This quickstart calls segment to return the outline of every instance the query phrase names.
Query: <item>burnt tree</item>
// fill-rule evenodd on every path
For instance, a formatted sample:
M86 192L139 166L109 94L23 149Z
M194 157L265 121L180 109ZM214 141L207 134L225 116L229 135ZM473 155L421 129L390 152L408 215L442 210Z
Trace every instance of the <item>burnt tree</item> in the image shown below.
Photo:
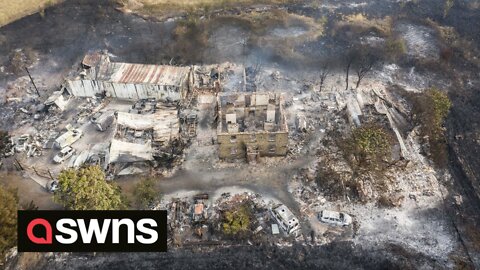
M349 50L344 59L344 62L346 66L345 70L346 72L346 76L345 80L346 84L345 90L348 90L349 84L349 78L350 70L352 66L356 61L358 57L359 51L357 48L353 48Z
M6 157L7 153L9 153L10 152L12 147L11 142L11 138L8 132L0 130L0 158L5 157Z
M357 56L355 66L355 70L357 77L356 88L354 89L358 89L362 79L372 70L375 64L378 60L378 58L373 54L369 52L362 52Z
M346 86L345 90L348 90L349 82L349 73L351 66L353 62L353 60L354 59L350 58L347 60L346 69Z
M325 63L323 64L322 64L320 69L319 76L320 81L319 84L319 89L320 93L322 91L323 85L326 79L330 72L330 70L327 64Z

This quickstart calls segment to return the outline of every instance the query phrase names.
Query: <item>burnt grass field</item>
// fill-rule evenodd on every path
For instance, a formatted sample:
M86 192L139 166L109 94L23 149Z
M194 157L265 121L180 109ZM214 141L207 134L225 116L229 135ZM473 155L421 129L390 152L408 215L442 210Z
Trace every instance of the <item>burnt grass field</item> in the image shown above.
M263 246L235 246L218 248L206 247L186 248L171 251L167 253L133 253L111 254L107 253L92 255L70 255L51 257L44 256L36 262L35 269L150 269L154 268L169 269L184 269L188 268L199 269L416 269L420 267L427 269L441 269L443 265L429 258L403 248L394 244L374 250L365 249L359 246L355 246L349 242L339 242L319 247L313 247L301 245L295 245L291 247ZM31 264L29 262L17 264L21 266L31 267ZM62 260L67 256L67 260Z
M230 55L219 54L205 45L198 36L189 40L193 43L184 45L187 39L179 39L174 36L175 21L163 22L117 11L115 1L71 0L47 9L43 17L37 13L0 28L0 64L7 72L0 72L0 86L4 87L19 76L26 76L21 72L12 72L12 58L15 50L20 48L34 51L36 60L30 71L34 78L38 79L41 96L45 97L60 86L63 77L89 51L106 49L119 61L158 64L174 63L179 64L214 63ZM271 269L412 269L418 268L437 269L445 266L421 254L393 244L375 248L354 245L349 242L340 242L316 248L305 245L288 247L243 245L236 247L202 247L174 249L164 254L122 254L68 255L65 260L57 260L51 256L37 257L39 269L138 269L144 267L156 267L164 269L192 268L207 269L237 268L242 269L260 268ZM446 141L448 152L447 170L452 174L454 180L444 183L452 194L462 195L463 202L460 206L453 203L453 197L449 197L445 202L448 212L457 229L468 252L469 259L464 266L469 267L480 263L480 114L480 70L478 53L468 58L462 48L452 46L448 64L422 63L413 59L408 59L398 64L401 68L419 67L419 73L446 81L442 86L447 92L454 105L446 121ZM296 51L304 54L304 58L294 58L269 52L253 44L233 53L230 60L272 62L283 68L316 68L302 62L306 58L328 57L338 60L337 66L341 67L341 61L347 48L358 41L358 36L330 35L333 21L340 19L341 14L354 14L361 13L377 17L390 16L399 20L422 24L429 18L439 25L453 27L463 39L476 46L480 41L480 9L471 7L471 1L456 1L445 17L442 1L410 1L404 4L394 1L370 1L366 4L355 0L340 1L325 1L325 6L311 6L308 1L280 6L288 12L318 19L328 17L324 36L316 40L310 41ZM8 130L15 111L1 104L0 109L0 128ZM241 9L231 9L219 13L238 14ZM14 268L16 263L25 263L17 260L10 262L10 267ZM328 8L328 4L337 6L333 12Z

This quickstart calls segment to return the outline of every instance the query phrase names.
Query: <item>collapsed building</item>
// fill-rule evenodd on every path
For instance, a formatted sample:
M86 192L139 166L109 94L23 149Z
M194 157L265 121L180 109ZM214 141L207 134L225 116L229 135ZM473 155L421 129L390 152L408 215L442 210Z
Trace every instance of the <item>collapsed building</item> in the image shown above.
M209 108L216 105L216 97L219 92L233 92L239 90L246 93L245 85L246 79L245 66L228 62L225 63L208 65L196 66L192 66L192 97L195 96L198 107L202 109Z
M71 146L73 154L61 162L70 167L94 164L100 165L110 175L120 175L145 173L164 164L170 165L181 157L184 145L197 135L197 126L201 120L211 118L212 123L217 111L221 120L218 126L219 156L224 159L248 158L248 162L255 162L259 156L270 156L287 155L288 130L283 112L283 100L281 94L265 93L247 93L246 84L246 71L245 66L228 62L219 64L180 67L176 66L152 65L112 62L106 52L88 53L83 59L80 67L67 76L61 90L55 92L44 102L43 107L56 117L76 111L68 122L60 123L69 127L66 133L60 135L58 130L40 142L48 146L43 149L52 149L55 142L60 152ZM42 154L35 147L27 152L29 157ZM16 143L18 150L24 146L20 140ZM244 92L230 95L221 93L231 93L237 91ZM90 143L96 139L95 147Z
M200 92L206 92L217 93L221 91L220 80L220 76L219 69L217 65L209 65L207 66L193 66L192 70L193 72L193 90Z
M247 81L246 69L243 65L227 62L219 64L204 65L198 66L196 65L192 67L192 90L199 92L204 92L217 93L222 91L226 92L238 90L246 91L246 79Z
M82 62L82 70L78 75L72 76L66 80L66 88L71 95L78 97L85 97L104 96L122 99L138 100L143 99L154 98L160 100L178 101L186 97L191 84L190 67L184 67L160 65L153 65L113 62L111 62L108 54L97 52L85 56Z
M135 106L128 112L116 112L116 124L114 136L111 143L108 163L113 173L118 175L138 173L148 166L148 162L151 162L171 152L169 148L172 142L180 137L179 131L180 127L177 108L173 106L169 106L163 105L154 101L140 101L146 107L151 107L147 110L138 111Z
M218 109L218 115L217 138L219 146L219 157L223 159L229 159L246 158L250 162L255 162L259 156L279 156L286 155L287 151L288 135L288 128L285 115L283 109L283 98L282 94L274 93L244 93L240 94L221 94L217 97Z

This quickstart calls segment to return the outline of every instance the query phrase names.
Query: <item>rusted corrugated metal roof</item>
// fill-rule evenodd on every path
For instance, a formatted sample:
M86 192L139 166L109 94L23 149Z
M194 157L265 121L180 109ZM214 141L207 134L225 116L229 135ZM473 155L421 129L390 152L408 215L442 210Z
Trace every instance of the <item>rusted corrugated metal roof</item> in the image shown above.
M101 60L102 54L98 52L94 52L96 53L92 53L85 55L85 56L82 62L82 64L86 66L91 67L97 66L100 62Z
M146 84L179 86L187 77L191 67L182 67L159 65L132 64L130 63L107 63L108 67L102 70L104 71L100 75L100 79L105 81L121 83L133 83Z

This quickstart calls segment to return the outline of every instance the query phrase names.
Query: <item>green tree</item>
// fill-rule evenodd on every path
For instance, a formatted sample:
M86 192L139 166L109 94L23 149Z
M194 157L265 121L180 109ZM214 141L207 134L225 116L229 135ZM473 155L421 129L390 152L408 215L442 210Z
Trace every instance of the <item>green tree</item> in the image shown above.
M155 180L151 178L144 179L135 186L133 194L135 198L135 205L141 209L145 209L152 208L155 204L159 202L161 198L161 194L155 189Z
M11 143L11 138L8 132L0 130L0 158L5 157L6 154L10 151L12 146Z
M361 127L354 129L349 139L348 137L346 144L347 155L353 154L357 162L360 167L375 168L381 168L383 162L391 152L392 143L391 142L391 135L381 126L374 124L366 124Z
M0 254L1 258L4 258L5 252L12 247L16 245L16 237L17 217L17 213L18 199L17 194L14 190L8 189L0 185Z
M231 210L224 213L223 232L228 235L238 235L244 233L248 231L250 227L250 213L245 205L239 207Z
M108 183L105 179L105 174L99 166L89 166L84 168L76 169L71 168L62 171L58 177L58 183L59 187L55 192L54 197L54 201L62 205L68 209L77 210L108 210L123 209L127 206L118 186L112 183Z

